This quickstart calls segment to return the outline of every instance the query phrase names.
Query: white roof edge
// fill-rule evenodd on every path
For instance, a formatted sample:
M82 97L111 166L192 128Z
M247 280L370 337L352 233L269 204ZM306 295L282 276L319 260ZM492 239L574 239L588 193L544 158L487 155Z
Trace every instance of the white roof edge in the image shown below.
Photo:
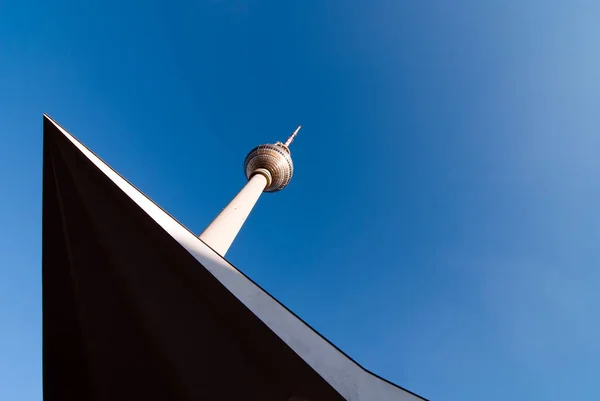
M81 152L128 196L208 270L233 294L337 391L347 400L360 401L415 401L424 399L369 372L338 349L251 280L200 240L200 239L131 184L45 113L44 117L54 124Z

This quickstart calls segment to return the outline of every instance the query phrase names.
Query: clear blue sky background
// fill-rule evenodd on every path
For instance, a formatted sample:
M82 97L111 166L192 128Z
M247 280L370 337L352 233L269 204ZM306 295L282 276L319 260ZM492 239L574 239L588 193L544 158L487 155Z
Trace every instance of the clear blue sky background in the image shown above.
M283 140L299 123L305 126L292 148L296 169L291 185L282 192L262 197L228 255L231 261L365 367L432 400L466 401L547 400L600 400L600 21L600 1L504 0L253 1L233 0L48 2L21 0L0 2L0 399L4 401L41 399L41 234L42 112L47 112L192 231L200 232L244 184L242 165L246 152L259 143Z

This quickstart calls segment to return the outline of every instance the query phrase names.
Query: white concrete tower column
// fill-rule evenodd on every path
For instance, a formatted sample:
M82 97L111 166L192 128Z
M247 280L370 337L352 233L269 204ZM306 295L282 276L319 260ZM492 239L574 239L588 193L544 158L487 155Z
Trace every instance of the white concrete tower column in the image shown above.
M268 181L264 174L255 174L247 183L243 188L202 233L199 238L220 255L224 256L234 240L252 209L267 186Z
M293 172L293 166L289 146L302 126L299 126L285 143L266 144L256 147L247 155L244 165L245 172L248 182L244 187L200 235L199 238L220 255L224 257L260 196L264 192L276 192L282 189L290 182Z

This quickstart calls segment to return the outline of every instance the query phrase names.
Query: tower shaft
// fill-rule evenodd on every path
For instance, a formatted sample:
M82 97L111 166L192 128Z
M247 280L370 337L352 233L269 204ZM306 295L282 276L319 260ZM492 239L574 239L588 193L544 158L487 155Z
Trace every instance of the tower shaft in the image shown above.
M243 188L200 235L199 238L221 256L225 255L243 225L249 214L268 184L266 176L262 174L254 174Z

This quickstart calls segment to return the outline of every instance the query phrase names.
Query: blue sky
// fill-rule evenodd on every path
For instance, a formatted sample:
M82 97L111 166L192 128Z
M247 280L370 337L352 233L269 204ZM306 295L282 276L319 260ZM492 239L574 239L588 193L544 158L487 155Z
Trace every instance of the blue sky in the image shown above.
M297 170L291 183L283 192L263 195L228 255L230 260L329 339L369 369L434 401L591 400L600 398L600 340L600 179L600 3L596 1L487 0L267 1L232 0L53 2L23 0L0 3L0 294L0 400L41 400L41 115L45 111L194 232L200 232L244 184L242 165L246 153L256 144L283 140L299 123L305 126L291 148Z

